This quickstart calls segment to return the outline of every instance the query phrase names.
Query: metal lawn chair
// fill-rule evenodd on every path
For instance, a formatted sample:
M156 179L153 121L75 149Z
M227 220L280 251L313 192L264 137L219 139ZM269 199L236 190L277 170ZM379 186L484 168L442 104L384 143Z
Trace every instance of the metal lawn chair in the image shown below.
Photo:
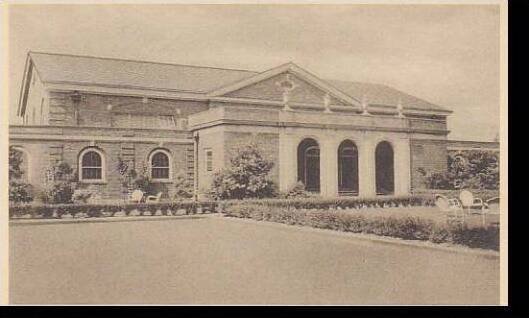
M162 192L160 192L156 194L158 195L151 195L147 196L146 201L148 203L155 203L159 202L162 195Z
M141 203L142 199L144 195L143 191L139 190L135 190L131 193L129 201L135 203Z
M470 191L466 190L462 190L460 193L460 199L463 207L468 214L481 214L482 218L482 224L485 225L485 215L488 209L488 204L480 198L476 198Z
M435 204L441 212L445 212L449 221L455 220L464 222L464 211L462 206L460 202L457 198L448 198L445 196L438 193L435 197Z

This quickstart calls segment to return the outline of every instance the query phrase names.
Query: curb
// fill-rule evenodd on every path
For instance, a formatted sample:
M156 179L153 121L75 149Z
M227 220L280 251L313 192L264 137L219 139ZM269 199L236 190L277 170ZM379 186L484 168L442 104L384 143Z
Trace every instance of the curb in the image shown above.
M84 223L94 223L117 222L147 221L160 221L165 220L188 219L201 219L209 217L207 214L200 214L198 215L188 215L166 216L125 216L103 217L80 218L74 219L17 219L9 221L9 225L20 226L40 225L53 224L61 224Z
M489 250L477 248L472 248L460 245L444 245L427 241L422 241L406 240L398 238L359 233L345 232L328 229L315 228L313 227L287 224L267 221L258 221L251 219L247 219L232 217L224 217L221 219L239 222L257 224L287 229L296 229L300 231L331 235L340 237L346 239L352 238L377 243L415 247L436 250L451 253L455 253L470 254L487 258L499 259L500 255L499 251Z

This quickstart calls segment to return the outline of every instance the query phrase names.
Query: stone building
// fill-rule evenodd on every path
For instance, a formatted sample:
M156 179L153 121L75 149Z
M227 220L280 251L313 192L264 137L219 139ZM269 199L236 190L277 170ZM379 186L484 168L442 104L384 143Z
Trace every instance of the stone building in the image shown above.
M173 194L175 177L183 176L193 183L198 193L206 193L214 173L225 166L235 145L252 140L258 141L267 157L275 163L271 176L281 190L286 190L300 180L308 189L329 197L341 195L373 196L378 194L405 195L418 185L418 169L442 171L446 168L447 146L447 117L452 111L384 85L322 79L291 62L263 72L57 54L29 52L27 59L17 112L23 124L10 126L10 144L23 151L28 181L39 189L49 177L46 172L55 162L66 162L78 171L81 185L107 199L120 198L124 193L119 171L119 162L134 170L144 169L168 198Z

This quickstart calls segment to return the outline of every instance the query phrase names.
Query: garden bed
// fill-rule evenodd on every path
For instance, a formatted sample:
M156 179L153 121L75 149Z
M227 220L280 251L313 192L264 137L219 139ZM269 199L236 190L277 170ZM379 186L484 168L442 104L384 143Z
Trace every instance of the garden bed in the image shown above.
M219 210L217 202L209 201L207 202L179 202L130 204L65 204L43 205L13 205L9 207L10 218L43 218L84 217L111 217L121 215L127 216L160 215L174 215L204 213L215 213Z
M499 227L491 225L487 226L475 226L471 227L466 224L450 223L442 221L405 213L391 214L386 211L379 213L368 212L364 209L360 210L346 209L310 209L246 203L227 205L224 212L226 216L282 223L292 225L298 225L349 232L371 234L393 237L409 240L429 241L435 243L444 243L457 244L475 248L499 250Z

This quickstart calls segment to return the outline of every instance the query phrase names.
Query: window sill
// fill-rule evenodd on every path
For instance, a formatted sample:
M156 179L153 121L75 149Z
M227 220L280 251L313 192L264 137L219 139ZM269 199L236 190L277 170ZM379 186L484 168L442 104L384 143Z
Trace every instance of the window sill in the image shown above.
M80 180L79 182L83 184L99 184L104 185L108 183L104 180Z
M151 179L151 182L154 183L173 183L173 180L169 179Z

